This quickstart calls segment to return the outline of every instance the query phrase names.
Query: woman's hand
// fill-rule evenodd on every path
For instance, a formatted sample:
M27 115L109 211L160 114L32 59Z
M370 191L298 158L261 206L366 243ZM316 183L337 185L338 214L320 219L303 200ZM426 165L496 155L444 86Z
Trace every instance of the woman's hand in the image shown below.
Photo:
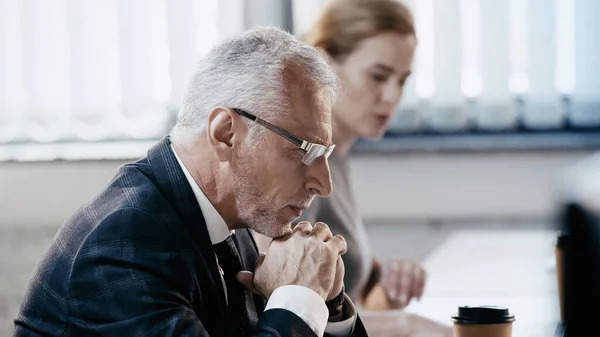
M390 309L401 309L407 306L413 298L420 299L423 293L426 279L426 273L422 266L416 263L406 259L393 259L384 267L380 284L386 295Z

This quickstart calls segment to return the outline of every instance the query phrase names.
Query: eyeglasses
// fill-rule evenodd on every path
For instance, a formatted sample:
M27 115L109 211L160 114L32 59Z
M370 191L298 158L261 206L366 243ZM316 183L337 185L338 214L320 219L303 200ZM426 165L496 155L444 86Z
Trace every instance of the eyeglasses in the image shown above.
M324 145L313 143L303 140L280 128L241 109L233 108L234 111L240 115L249 119L265 127L281 136L301 148L306 152L301 161L306 165L312 164L315 160L321 156L323 156L327 159L330 155L335 147L334 143L328 147Z

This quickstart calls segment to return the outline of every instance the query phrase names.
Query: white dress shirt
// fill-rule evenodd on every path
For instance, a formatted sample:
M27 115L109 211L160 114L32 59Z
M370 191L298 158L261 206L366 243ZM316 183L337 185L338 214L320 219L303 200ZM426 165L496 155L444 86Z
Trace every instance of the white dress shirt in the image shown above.
M324 301L321 296L311 289L303 286L293 285L288 285L277 288L268 299L265 310L276 309L284 309L292 312L305 321L313 330L319 336L323 336L325 331L336 337L348 336L352 326L356 317L356 309L348 296L345 297L344 310L348 319L337 322L328 322L329 313ZM173 148L171 148L187 180L190 185L202 211L210 238L213 245L224 241L234 231L230 231L223 218L214 207L200 188ZM223 275L221 275L224 289L226 290ZM227 296L227 290L224 295Z

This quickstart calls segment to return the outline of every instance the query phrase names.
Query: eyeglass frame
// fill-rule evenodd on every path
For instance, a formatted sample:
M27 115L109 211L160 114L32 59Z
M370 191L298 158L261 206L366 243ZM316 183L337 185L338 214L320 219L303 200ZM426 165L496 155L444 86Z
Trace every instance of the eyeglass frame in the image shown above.
M263 126L279 135L297 146L306 152L305 156L301 161L306 165L310 165L317 159L321 156L324 156L326 160L331 154L335 148L335 144L328 146L323 145L306 141L264 120L242 109L238 108L233 108L231 109L240 115L253 121ZM321 155L317 156L311 161L309 163L305 162L305 157L312 149L319 149L324 150Z

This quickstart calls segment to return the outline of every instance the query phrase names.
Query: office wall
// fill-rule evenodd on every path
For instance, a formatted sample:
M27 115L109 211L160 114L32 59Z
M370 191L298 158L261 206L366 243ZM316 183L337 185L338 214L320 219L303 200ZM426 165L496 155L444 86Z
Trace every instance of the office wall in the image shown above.
M398 155L355 155L352 160L354 189L363 215L368 222L398 223L419 221L456 220L463 221L487 219L545 219L552 216L557 180L564 169L592 153L588 151L475 154L448 154L430 153ZM91 161L75 162L59 161L55 162L25 163L15 162L0 163L0 226L55 226L60 223L85 200L90 197L110 179L122 161Z
M547 219L554 216L557 191L563 171L591 153L587 151L557 152L516 152L465 154L410 154L384 157L380 156L367 156L355 157L352 162L354 171L355 190L363 216L375 222L452 221L460 222L490 219L518 220Z

